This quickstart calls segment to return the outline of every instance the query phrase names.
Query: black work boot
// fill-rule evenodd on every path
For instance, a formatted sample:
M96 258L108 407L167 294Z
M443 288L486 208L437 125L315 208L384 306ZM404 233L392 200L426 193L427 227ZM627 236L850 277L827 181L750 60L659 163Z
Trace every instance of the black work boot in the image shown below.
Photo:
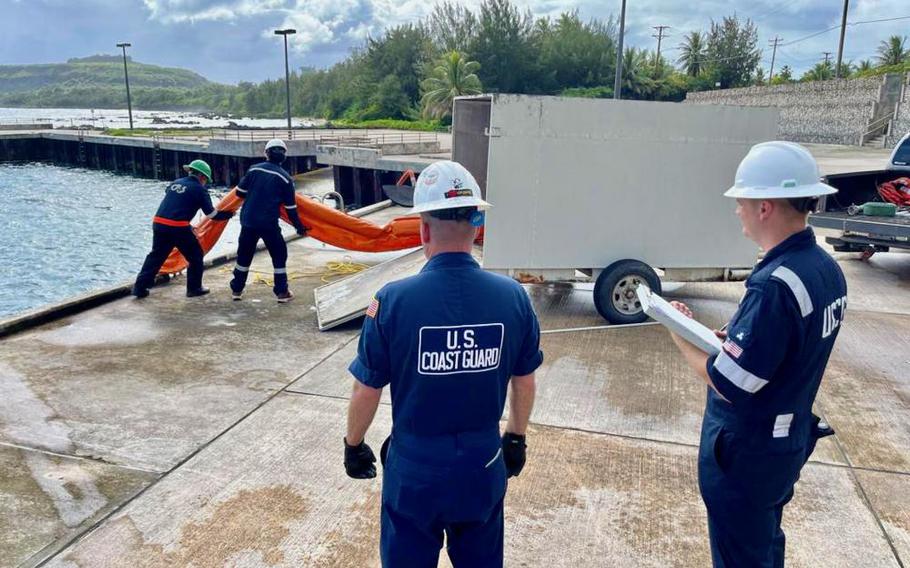
M194 297L203 296L209 293L210 291L207 287L202 287L197 289L192 290L188 290L186 294L187 297Z

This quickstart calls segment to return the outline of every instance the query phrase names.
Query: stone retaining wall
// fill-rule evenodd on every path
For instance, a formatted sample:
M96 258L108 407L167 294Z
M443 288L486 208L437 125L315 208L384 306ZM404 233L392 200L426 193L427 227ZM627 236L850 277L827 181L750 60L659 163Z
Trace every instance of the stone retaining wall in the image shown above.
M905 135L910 131L910 76L908 76L908 81L905 85L902 99L899 104L897 120L892 124L891 133L886 142L887 147L892 148Z
M856 145L860 137L875 114L882 83L882 77L820 81L763 87L753 87L689 93L685 102L692 104L711 104L753 106L774 106L780 108L779 136L783 139L799 142Z

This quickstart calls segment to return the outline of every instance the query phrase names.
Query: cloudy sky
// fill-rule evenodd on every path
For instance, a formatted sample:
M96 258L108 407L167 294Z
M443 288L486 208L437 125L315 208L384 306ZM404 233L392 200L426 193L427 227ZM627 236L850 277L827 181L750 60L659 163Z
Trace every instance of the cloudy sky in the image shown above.
M350 49L389 26L418 20L432 9L431 0L0 0L0 64L61 62L71 57L115 52L114 43L130 40L136 61L189 68L219 82L257 81L283 75L280 39L271 33L278 27L295 27L299 32L292 40L291 66L326 67L344 58ZM687 31L707 29L712 18L719 19L735 10L741 17L753 19L759 27L761 47L777 34L785 40L774 67L786 64L801 72L823 58L823 51L837 51L838 29L806 39L802 38L840 24L842 0L627 0L627 42L640 47L655 47L651 26L671 25L664 49L673 49ZM910 35L910 18L897 21L859 24L848 27L844 59L857 61L873 56L878 42L891 34ZM516 0L539 17L577 8L583 18L606 18L619 12L621 0ZM909 0L850 0L849 23L910 16ZM763 67L770 67L770 49L765 49ZM476 6L480 0L456 0L470 7Z

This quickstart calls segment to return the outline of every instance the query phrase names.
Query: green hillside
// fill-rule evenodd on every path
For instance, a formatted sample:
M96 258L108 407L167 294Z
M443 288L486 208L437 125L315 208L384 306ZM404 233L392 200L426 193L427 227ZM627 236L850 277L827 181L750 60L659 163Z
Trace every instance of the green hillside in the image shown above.
M97 55L84 58L75 58L60 64L0 65L0 105L19 107L120 107L124 101L124 86L123 65L121 56ZM234 87L214 83L194 72L184 69L164 67L136 62L128 58L130 84L135 107L145 109L186 109L217 110L225 104Z
M51 86L68 87L93 87L122 86L124 80L122 58L117 56L93 56L91 57L71 59L65 63L55 64L15 65L0 65L0 93L5 94L24 91L29 91ZM197 88L211 83L199 74L185 69L163 67L136 62L128 58L131 87L188 88Z

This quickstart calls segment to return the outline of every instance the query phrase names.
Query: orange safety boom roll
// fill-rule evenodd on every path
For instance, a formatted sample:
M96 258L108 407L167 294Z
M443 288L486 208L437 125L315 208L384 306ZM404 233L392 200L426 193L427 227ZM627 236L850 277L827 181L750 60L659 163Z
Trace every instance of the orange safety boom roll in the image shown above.
M298 213L310 236L325 243L349 250L368 252L384 252L417 247L421 245L420 232L420 220L418 216L399 217L382 226L349 215L298 194L295 199ZM193 228L204 253L208 253L221 236L228 222L206 218ZM176 248L160 270L160 274L173 274L184 270L188 264ZM236 212L244 201L236 196L236 190L232 190L215 207L220 211ZM281 216L284 221L288 222L287 211L282 207Z

